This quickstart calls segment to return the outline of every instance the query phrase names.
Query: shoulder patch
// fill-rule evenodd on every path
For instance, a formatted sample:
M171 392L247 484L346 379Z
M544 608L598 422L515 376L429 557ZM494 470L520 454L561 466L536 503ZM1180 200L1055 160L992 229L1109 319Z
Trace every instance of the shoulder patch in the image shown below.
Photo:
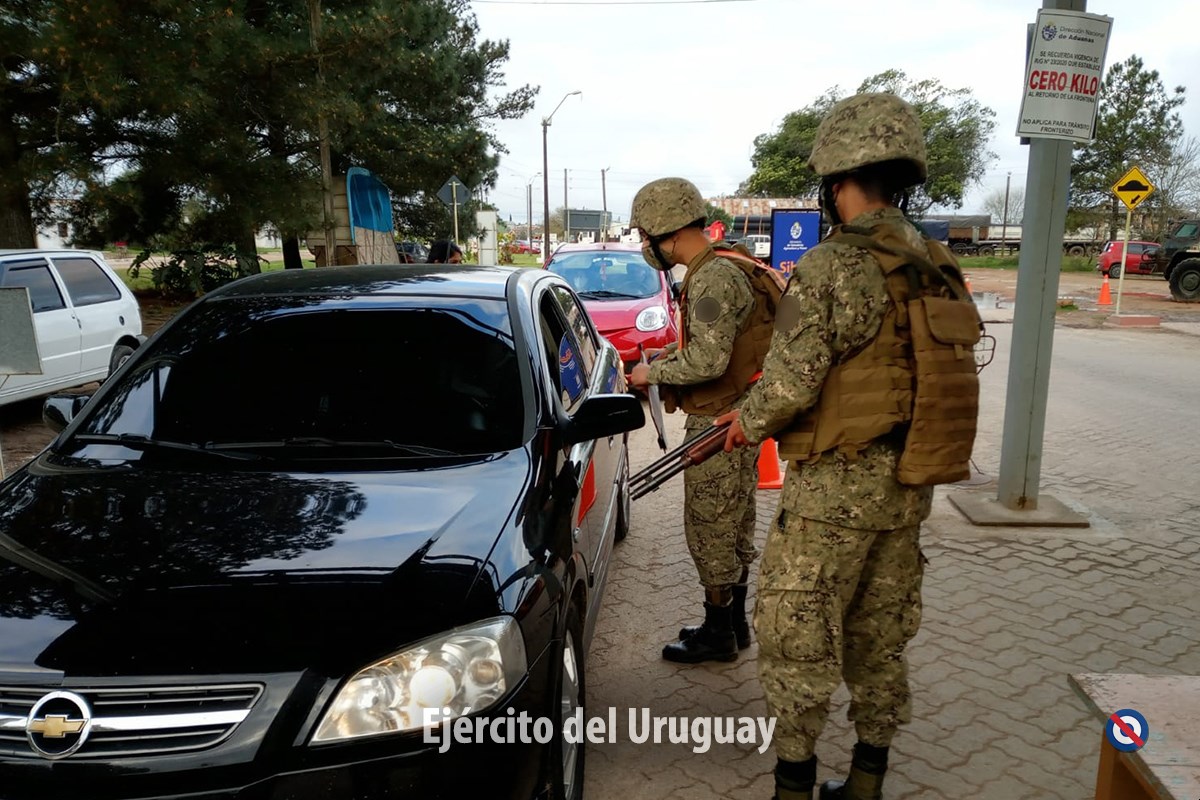
M722 305L715 297L707 296L698 301L694 313L694 317L698 322L705 323L710 323L715 321L720 317L722 310Z
M775 325L776 331L783 333L789 331L798 324L801 313L801 301L793 295L785 295L781 300L776 312Z

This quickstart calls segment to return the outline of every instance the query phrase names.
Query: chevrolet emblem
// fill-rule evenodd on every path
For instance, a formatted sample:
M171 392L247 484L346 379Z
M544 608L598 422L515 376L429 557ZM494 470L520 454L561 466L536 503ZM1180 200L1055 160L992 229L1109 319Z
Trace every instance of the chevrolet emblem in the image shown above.
M48 715L42 719L31 720L26 729L32 733L40 733L44 738L64 739L68 733L73 734L80 733L87 721L80 719L76 720L70 719L65 715Z
M92 712L85 698L73 692L65 691L53 691L41 697L31 709L25 725L25 734L30 747L41 757L52 760L64 758L78 751L88 739L92 725Z

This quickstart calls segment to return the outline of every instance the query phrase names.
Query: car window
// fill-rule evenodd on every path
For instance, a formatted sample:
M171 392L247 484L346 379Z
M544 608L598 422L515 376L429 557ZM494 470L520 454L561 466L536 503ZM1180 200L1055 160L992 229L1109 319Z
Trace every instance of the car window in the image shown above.
M120 299L121 295L118 289L102 268L92 259L84 257L53 258L55 265L66 287L73 304L77 306L91 305Z
M107 396L81 426L80 433L134 434L179 442L224 444L322 438L336 442L388 442L463 453L492 453L519 447L524 428L524 401L506 303L488 300L414 300L409 307L364 307L353 302L294 298L237 298L208 303L176 321L147 350L138 367ZM375 459L386 453L362 451Z
M1129 248L1129 255L1140 255L1143 251L1143 245L1136 243L1130 243Z
M579 348L579 353L585 379L590 378L594 368L597 356L597 347L596 336L586 311L571 292L560 286L554 286L552 291L567 320Z
M638 251L585 251L559 254L548 264L548 269L563 277L567 282L585 301L596 300L614 300L652 297L662 290L660 273L649 266Z
M542 294L539 304L539 325L548 371L552 379L554 391L559 395L566 411L572 414L586 394L588 384L587 375L574 334L567 322L562 308L550 290Z
M1195 237L1200 230L1200 226L1195 223L1185 223L1172 235L1176 238L1186 238Z
M0 286L9 287L26 287L29 291L31 306L34 313L38 313L65 308L65 302L47 265L42 262L23 265L11 264L0 278Z

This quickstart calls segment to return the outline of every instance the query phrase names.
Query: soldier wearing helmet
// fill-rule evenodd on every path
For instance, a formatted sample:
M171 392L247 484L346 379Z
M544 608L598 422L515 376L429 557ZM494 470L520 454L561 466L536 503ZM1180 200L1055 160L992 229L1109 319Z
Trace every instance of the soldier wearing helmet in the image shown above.
M655 359L653 364L635 366L629 381L638 388L659 384L668 412L680 407L687 413L686 430L689 437L712 425L713 418L739 405L751 381L760 370L772 334L773 312L747 265L716 255L703 231L708 208L695 185L682 178L661 178L642 187L633 200L631 224L641 232L645 260L660 271L686 264L680 299L681 331L679 346ZM749 566L758 555L754 545L757 451L746 449L720 454L685 471L684 523L686 540L704 590L704 623L680 629L679 640L663 647L663 658L685 664L709 660L732 661L751 641L745 610Z
M861 245L885 234L920 253L927 252L921 234L903 217L907 189L926 180L926 152L920 120L912 107L892 94L863 93L836 103L818 129L808 164L821 178L821 203L836 228L797 264L779 308L763 375L739 409L717 420L732 422L725 449L737 449L775 435L788 466L776 517L769 529L759 576L754 625L759 644L759 672L770 712L777 717L775 783L778 800L812 800L816 774L815 743L826 722L830 697L844 679L852 695L849 713L858 735L849 778L822 785L820 799L879 800L891 741L899 725L910 720L910 695L904 650L920 625L923 558L919 548L919 525L930 513L932 488L899 483L896 470L912 405L913 362L897 323L899 309L875 250ZM858 232L858 247L838 240L844 222Z

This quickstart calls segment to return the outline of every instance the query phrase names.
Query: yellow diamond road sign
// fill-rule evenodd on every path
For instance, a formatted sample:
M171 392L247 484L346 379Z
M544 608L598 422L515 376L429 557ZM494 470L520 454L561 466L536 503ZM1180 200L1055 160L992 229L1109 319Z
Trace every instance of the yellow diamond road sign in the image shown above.
M1131 211L1139 205L1154 191L1154 187L1146 176L1138 167L1134 166L1110 189Z

